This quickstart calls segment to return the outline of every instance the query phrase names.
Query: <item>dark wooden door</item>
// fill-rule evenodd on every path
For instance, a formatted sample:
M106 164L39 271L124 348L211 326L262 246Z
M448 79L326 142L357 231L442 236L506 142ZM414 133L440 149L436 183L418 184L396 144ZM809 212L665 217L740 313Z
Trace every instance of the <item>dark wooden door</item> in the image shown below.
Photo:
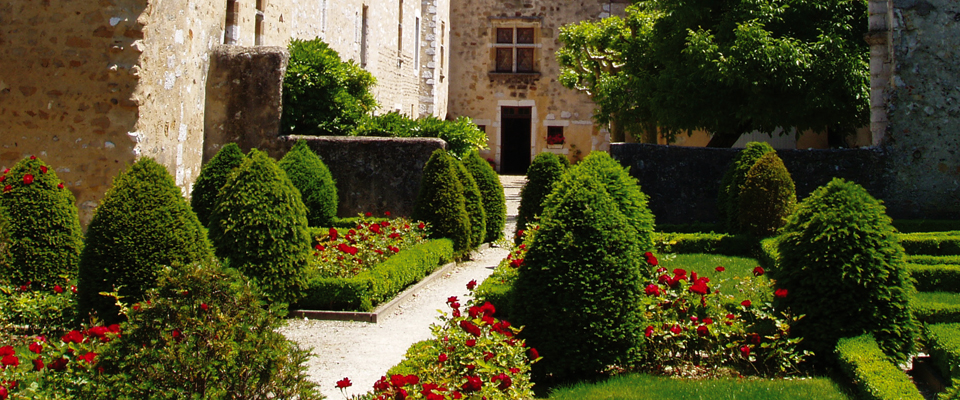
M524 175L531 161L530 150L531 107L501 107L501 174L508 175Z

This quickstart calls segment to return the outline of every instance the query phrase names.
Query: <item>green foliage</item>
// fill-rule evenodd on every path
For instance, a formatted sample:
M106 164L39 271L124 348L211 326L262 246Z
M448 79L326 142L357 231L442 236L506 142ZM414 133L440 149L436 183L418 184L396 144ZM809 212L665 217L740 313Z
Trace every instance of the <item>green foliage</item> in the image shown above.
M930 232L960 231L960 220L894 220L893 223L894 227L901 233Z
M719 254L737 256L752 256L758 251L758 244L755 238L748 235L734 235L718 233L656 233L654 237L657 253L677 253L681 254L704 253Z
M233 170L241 165L245 157L236 143L227 143L217 153L207 164L203 166L193 186L191 197L191 206L203 226L210 227L209 218L215 206L216 198L221 188L226 182L229 175Z
M524 243L515 246L507 257L501 260L492 273L476 288L474 295L478 302L489 302L496 306L501 319L512 320L513 316L512 310L513 304L513 289L519 273L519 268L524 264L528 246L532 241L533 235L524 235Z
M907 254L918 255L960 255L960 232L956 231L950 231L946 232L900 233L899 239Z
M864 398L874 400L888 400L923 399L908 375L887 357L870 334L840 339L836 345L836 353L841 368L856 384Z
M470 247L474 248L482 244L487 232L486 227L486 215L483 203L483 198L476 181L463 164L459 162L455 162L457 177L461 184L464 190L465 208L469 216L471 229L470 240Z
M517 233L528 228L527 225L535 221L543 212L543 202L553 189L554 185L568 168L569 161L564 157L548 152L542 152L535 157L527 171L527 180L520 192L520 202L518 212L516 228Z
M960 255L933 256L929 255L909 255L905 258L908 263L926 265L960 265Z
M97 378L103 393L109 393L116 398L181 399L190 398L273 399L318 399L322 397L307 376L306 362L310 351L301 349L276 330L284 324L279 315L284 311L277 305L270 307L262 302L261 296L252 284L235 271L223 269L213 262L166 268L161 272L156 289L149 293L147 301L135 305L128 313L128 321L123 324L120 338L111 342L98 357L99 365L105 372Z
M278 163L279 167L284 170L295 187L300 191L302 200L308 211L307 217L309 226L329 226L336 217L338 205L338 200L336 184L329 170L319 157L309 148L304 140L299 140L293 147Z
M276 162L261 151L252 149L240 167L232 173L218 195L211 218L210 237L215 246L217 255L230 267L238 270L257 284L271 302L292 303L301 297L305 282L302 271L307 262L311 241L307 232L307 211L301 199L300 193Z
M462 116L452 121L442 120L432 116L414 119L398 112L391 112L375 116L365 117L351 134L358 136L413 137L431 137L443 139L447 144L447 150L458 159L462 159L473 150L487 149L487 137L469 118Z
M955 379L960 378L960 323L948 323L944 324L932 324L926 326L926 333L924 341L925 348L934 362L934 364L945 379Z
M871 332L883 350L897 360L905 360L913 347L918 328L907 302L914 291L903 261L904 253L882 204L871 196L859 185L836 178L826 185L815 190L789 219L779 240L780 265L776 272L779 287L786 289L791 293L783 302L797 314L807 316L794 326L794 333L805 338L803 344L823 359L840 338Z
M946 292L919 292L910 300L910 306L917 320L925 324L946 323L960 323L960 293Z
M644 251L651 251L654 247L653 233L654 227L654 216L648 207L648 196L642 192L637 180L624 168L606 152L592 152L580 163L574 167L590 173L603 186L636 231L638 241ZM552 206L549 201L544 201L543 206L547 208Z
M498 175L488 162L481 157L477 151L471 151L467 156L463 158L462 162L476 182L481 195L486 218L485 222L486 230L484 242L494 242L503 237L506 218L506 207L504 190Z
M758 237L772 236L783 226L787 218L793 211L796 206L796 192L794 182L782 161L775 152L769 152L760 158L750 169L745 177L739 198L739 225L744 231Z
M636 230L595 176L580 169L573 169L565 175L549 198L553 207L547 208L527 253L514 286L514 297L511 312L517 323L526 326L524 336L545 357L534 369L536 377L544 377L549 374L561 380L599 372L612 365L629 363L641 338L642 330L639 304L642 291L638 284L643 278L640 263L643 253Z
M138 301L148 289L154 287L156 278L162 266L197 262L212 257L211 247L205 231L166 169L151 158L141 158L118 176L104 196L87 230L85 244L80 257L78 280L78 313L82 319L90 311L96 312L103 320L112 321L118 317L114 300L100 295L101 292L117 292L126 302Z
M906 267L911 277L915 282L916 289L921 292L948 291L960 291L960 265L951 265L947 264L937 265L907 264Z
M470 249L472 228L469 215L466 209L464 191L463 186L458 178L457 161L444 150L438 149L431 156L424 167L419 193L413 212L412 219L426 222L430 225L431 237L436 238L448 238L453 241L455 253L461 254Z
M375 77L351 60L343 63L338 53L318 38L310 40L293 39L288 46L290 58L283 81L283 91L281 125L281 135L348 135L364 116L377 107L375 98L370 91L376 84Z
M76 275L80 252L83 244L78 214L73 194L63 186L53 169L35 156L20 161L10 170L0 175L0 221L0 228L3 232L0 239L0 272L5 280L17 285L29 282L52 284L64 282L64 278L73 279Z
M755 163L766 154L775 151L770 145L764 142L749 142L744 149L737 153L733 161L724 174L721 181L717 200L718 218L728 232L736 233L741 232L739 222L741 189L748 173Z
M452 242L448 239L435 239L405 249L369 270L364 271L353 277L347 278L333 278L316 275L308 277L306 296L297 303L299 309L369 311L382 302L388 301L410 285L419 281L442 265L452 260L454 253Z
M51 284L43 285L36 283L19 287L0 285L0 332L28 336L43 335L47 337L55 337L72 328L76 320L76 301L74 293L75 287L63 281L62 285Z
M807 400L811 399L826 400L849 400L842 387L828 377L808 377L801 379L744 379L736 377L713 379L678 379L674 377L630 373L615 376L600 382L580 382L573 386L557 388L550 393L550 400L660 400L664 399L677 400Z

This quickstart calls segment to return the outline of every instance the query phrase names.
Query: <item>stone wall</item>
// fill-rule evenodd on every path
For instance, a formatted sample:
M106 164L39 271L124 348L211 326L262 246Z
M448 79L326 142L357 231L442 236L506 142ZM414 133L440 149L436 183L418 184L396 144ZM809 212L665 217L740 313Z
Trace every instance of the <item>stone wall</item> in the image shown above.
M650 196L650 208L656 217L657 223L666 224L701 222L716 222L718 217L716 202L721 178L740 149L702 148L641 144L613 143L610 150L612 156L621 162L639 182L644 193ZM777 154L783 160L795 183L799 200L837 176L864 186L875 198L886 199L886 178L881 172L885 169L886 156L884 152L876 148L824 150L777 150ZM896 218L907 216L909 211L888 204L888 214Z

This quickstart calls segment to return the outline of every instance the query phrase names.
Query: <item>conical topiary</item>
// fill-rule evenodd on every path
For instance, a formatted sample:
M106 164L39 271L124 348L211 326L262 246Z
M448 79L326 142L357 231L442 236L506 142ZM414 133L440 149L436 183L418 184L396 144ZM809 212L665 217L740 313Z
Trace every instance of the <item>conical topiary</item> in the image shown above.
M82 234L74 196L63 184L52 168L34 156L21 160L10 170L0 175L0 213L5 221L4 233L6 245L0 244L5 250L7 260L0 263L0 269L5 263L8 267L0 270L5 280L17 285L29 282L52 285L64 283L65 279L73 279L77 273L77 267L82 246Z
M721 181L717 200L718 214L718 219L727 231L734 233L740 233L739 218L739 201L740 191L746 176L750 169L764 154L775 151L770 145L764 142L749 142L736 156L731 164L727 169Z
M475 248L481 244L486 235L486 215L483 206L483 199L475 180L462 163L458 161L453 164L457 171L457 176L463 188L465 203L465 208L469 216L471 229L470 242L470 247Z
M643 253L633 226L593 174L574 169L568 172L551 195L554 205L544 211L539 228L519 269L513 292L511 314L516 324L525 326L522 333L529 345L538 349L543 359L532 367L537 378L551 374L561 381L572 377L591 376L612 365L626 365L642 338L641 313L641 263Z
M412 217L414 219L430 223L430 237L447 238L453 240L455 252L462 254L470 248L471 227L470 222L470 217L466 210L463 186L457 177L456 160L443 150L439 149L434 151L424 167L420 188Z
M78 308L81 318L93 310L106 320L116 320L118 311L114 300L99 293L117 291L124 303L131 304L140 300L147 289L154 287L158 271L164 266L199 262L213 256L206 233L166 169L151 158L141 158L115 179L111 188L107 191L88 228L79 266L78 287Z
M632 177L626 169L606 152L592 152L583 161L573 168L582 169L584 173L591 173L598 182L602 184L617 205L620 211L625 215L636 230L641 248L645 251L651 251L654 247L653 231L655 218L648 206L648 196L642 192L636 178ZM544 209L551 207L550 200L544 200Z
M478 151L472 151L463 159L462 163L474 178L481 193L486 218L485 222L486 228L485 242L491 242L498 241L503 235L506 218L506 206L504 189L496 172L487 161L480 157Z
M303 269L307 262L311 242L308 234L307 211L299 193L285 173L266 153L253 149L239 168L232 173L218 195L211 218L210 237L215 247L217 256L229 267L236 269L256 282L269 300L274 302L293 303L302 296L305 285Z
M778 287L786 290L786 297L779 300L796 315L805 316L791 326L791 336L804 337L800 346L813 351L820 360L829 360L839 339L871 332L885 353L900 361L905 361L912 349L919 328L908 303L914 291L904 260L904 250L883 205L859 185L836 178L826 185L817 189L799 205L797 211L790 216L779 239L779 268L773 271Z
M526 229L527 224L534 222L536 217L542 213L543 209L542 202L550 193L554 184L566 170L569 164L565 158L549 152L543 152L536 156L527 170L527 181L522 188L520 194L520 201L517 218L516 233ZM519 235L514 236L519 240Z
M787 218L794 210L796 206L796 192L794 182L782 161L775 152L768 152L759 159L747 173L739 197L739 224L743 230L756 236L761 237L774 235L785 223Z
M203 166L193 186L191 197L191 207L197 215L198 219L204 227L209 227L209 217L215 205L216 197L227 179L231 171L240 166L245 157L236 143L230 143L223 146L207 164Z
M336 184L328 168L322 161L307 145L306 141L300 139L287 154L277 163L285 172L295 187L300 191L302 200L308 211L307 217L309 225L317 227L324 226L329 227L337 215L338 199Z

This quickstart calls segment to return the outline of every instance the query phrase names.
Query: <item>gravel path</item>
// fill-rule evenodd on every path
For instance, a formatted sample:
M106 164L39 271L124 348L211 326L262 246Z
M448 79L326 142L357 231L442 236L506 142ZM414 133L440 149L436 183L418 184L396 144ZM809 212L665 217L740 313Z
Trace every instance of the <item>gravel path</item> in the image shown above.
M426 286L416 294L399 306L393 314L380 317L380 322L376 324L350 321L326 321L291 319L281 331L285 336L306 348L311 348L315 357L308 362L310 379L319 384L322 392L329 399L344 398L339 390L335 388L336 381L348 376L354 385L346 390L347 395L361 394L371 390L373 384L391 367L399 363L411 344L431 337L430 325L437 322L438 310L446 309L445 299L454 295L463 297L467 293L466 285L471 279L481 283L508 253L510 249L492 247L474 255L472 260L459 265L450 273ZM519 191L524 181L524 176L501 176L507 200L508 219L505 233L510 237L514 230L519 200Z

